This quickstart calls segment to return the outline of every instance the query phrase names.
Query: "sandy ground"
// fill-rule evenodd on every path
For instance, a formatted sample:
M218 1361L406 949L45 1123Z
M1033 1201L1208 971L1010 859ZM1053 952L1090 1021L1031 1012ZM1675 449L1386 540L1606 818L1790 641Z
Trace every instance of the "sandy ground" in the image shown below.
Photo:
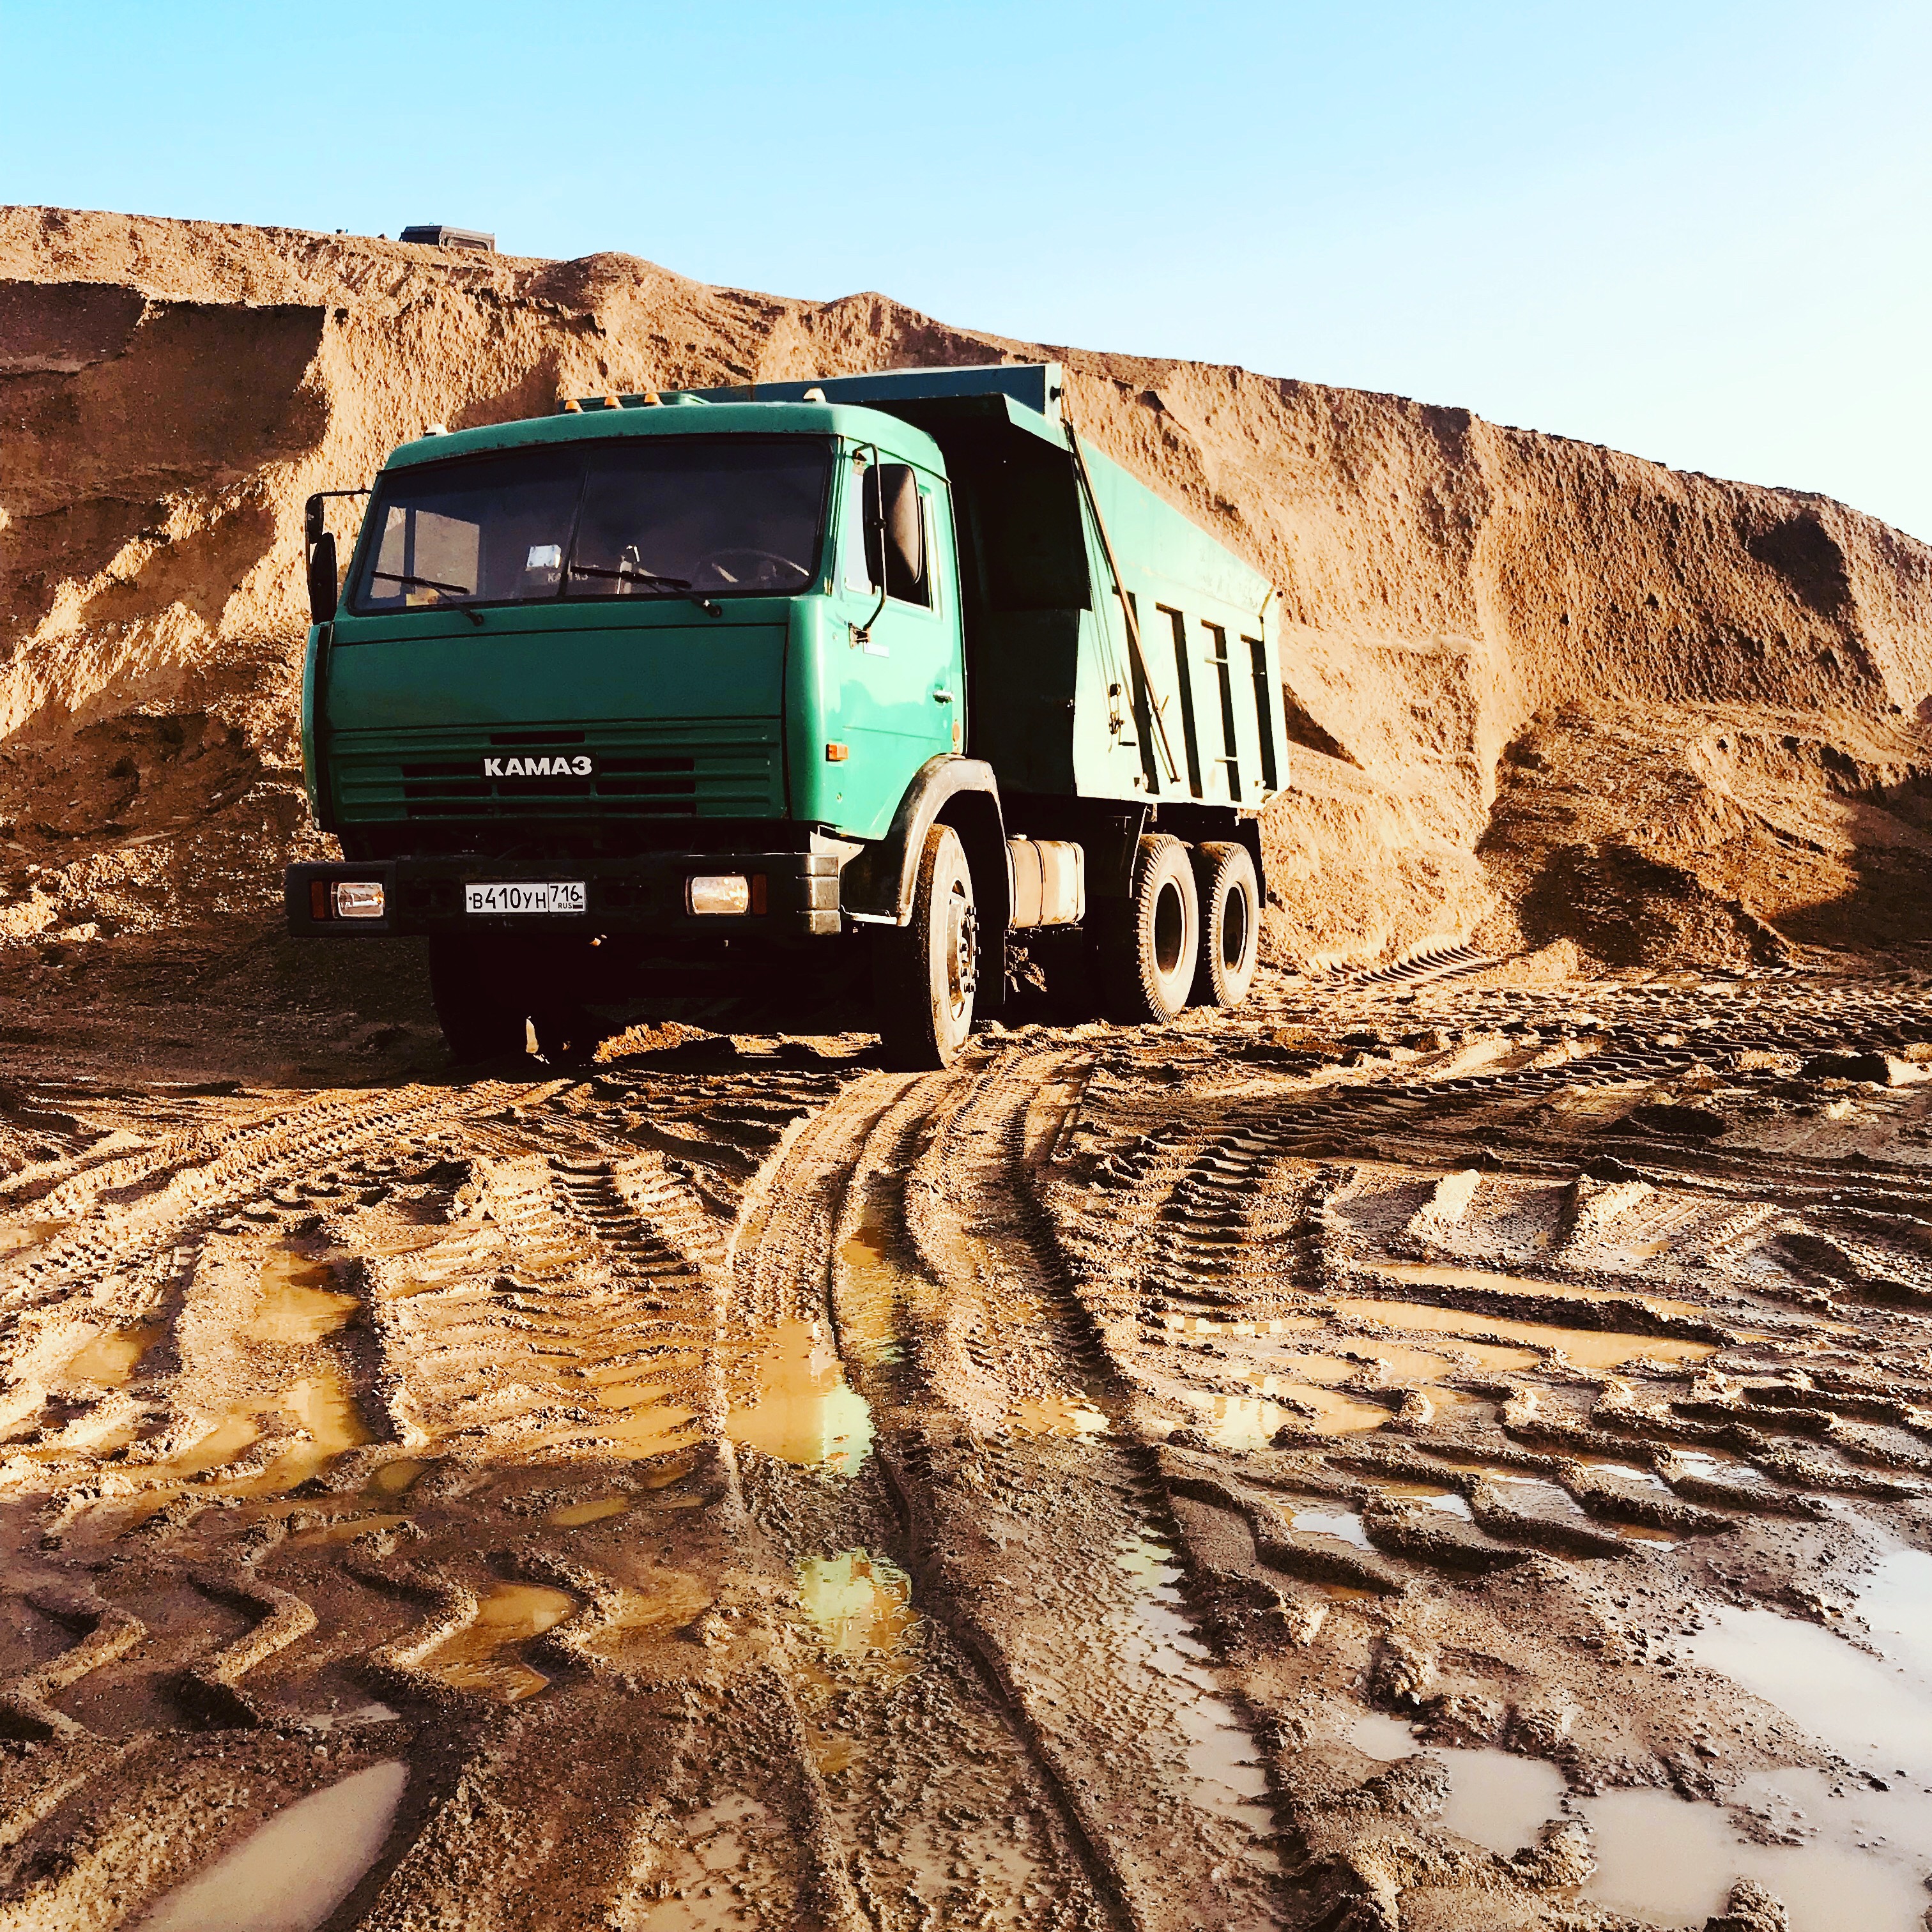
M1828 499L1699 476L1442 407L1220 368L1004 340L863 294L823 304L706 286L631 257L484 261L374 240L34 208L0 212L0 1932L500 1928L1549 1931L1923 1932L1932 1817L1932 549ZM295 752L304 495L363 482L405 437L550 410L559 394L1054 355L1082 431L1269 576L1282 635L1289 770L1265 820L1268 970L1247 1009L1159 1033L1037 1022L986 1032L950 1074L884 1072L855 1015L687 1007L610 1040L594 1067L449 1066L411 946L302 949L275 930L282 864L317 856Z
M745 1014L632 1031L575 1075L530 1062L469 1078L447 1067L409 946L306 951L266 928L100 945L0 967L0 1927L1243 1928L1918 1928L1932 1868L1932 1007L1917 974L1776 970L1570 978L1460 950L1374 975L1268 978L1248 1010L1162 1031L1032 1024L988 1034L950 1074L882 1072L862 1034L772 1034Z

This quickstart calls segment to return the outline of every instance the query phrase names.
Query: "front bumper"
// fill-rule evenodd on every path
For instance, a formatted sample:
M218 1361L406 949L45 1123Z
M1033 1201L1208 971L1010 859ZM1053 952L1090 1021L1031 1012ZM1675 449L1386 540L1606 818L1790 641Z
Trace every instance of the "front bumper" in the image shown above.
M344 938L490 933L554 935L656 934L686 938L740 936L776 940L836 934L841 931L839 855L823 852L642 854L611 859L504 862L474 857L441 857L290 866L284 879L289 930L294 936ZM465 912L464 885L580 880L586 886L586 910L581 914L484 914ZM764 912L698 915L687 910L687 884L692 877L734 873L764 878ZM332 886L338 881L379 882L384 888L384 915L380 918L334 917Z

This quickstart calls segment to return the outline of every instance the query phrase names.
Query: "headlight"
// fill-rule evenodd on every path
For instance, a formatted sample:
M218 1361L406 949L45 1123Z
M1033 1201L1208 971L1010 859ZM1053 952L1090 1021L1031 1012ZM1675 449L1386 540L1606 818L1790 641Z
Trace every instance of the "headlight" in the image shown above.
M332 897L335 916L344 919L381 919L386 915L386 897L384 885L379 881L342 880L334 883Z
M689 912L695 915L744 915L751 910L752 896L749 880L745 874L697 875L688 879L686 902Z

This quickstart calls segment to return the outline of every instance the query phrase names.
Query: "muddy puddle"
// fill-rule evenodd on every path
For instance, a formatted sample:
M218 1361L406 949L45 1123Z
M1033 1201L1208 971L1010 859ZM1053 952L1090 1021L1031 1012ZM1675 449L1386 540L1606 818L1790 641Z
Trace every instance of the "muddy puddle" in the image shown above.
M698 1418L679 1390L656 1378L658 1372L670 1365L662 1355L653 1355L647 1365L632 1360L590 1370L584 1378L587 1394L604 1414L589 1426L588 1436L598 1450L635 1459L647 1458L690 1442Z
M622 1494L589 1498L550 1511L547 1520L556 1526L571 1528L584 1527L619 1516L633 1507L633 1498Z
M1700 1360L1716 1352L1716 1344L1570 1328L1402 1301L1348 1296L1336 1299L1336 1313L1350 1321L1377 1322L1391 1327L1472 1338L1493 1337L1520 1341L1539 1351L1558 1351L1579 1367L1609 1371L1643 1357L1666 1364Z
M785 1320L740 1359L731 1374L734 1388L725 1428L732 1441L800 1466L826 1468L846 1477L855 1474L870 1450L874 1431L869 1404L848 1382L836 1343L823 1323Z
M45 1220L16 1222L0 1228L0 1258L8 1258L46 1244L72 1224L64 1220Z
M145 1323L106 1331L92 1339L68 1363L56 1386L61 1391L127 1388L146 1354L164 1331L159 1323Z
M281 1808L236 1848L169 1894L135 1924L139 1932L310 1932L327 1920L381 1853L407 1783L408 1768L399 1761L376 1764Z
M1887 1558L1858 1603L1879 1655L1870 1654L1836 1632L1760 1607L1715 1606L1707 1613L1706 1628L1684 1640L1686 1654L1772 1704L1870 1776L1932 1787L1932 1674L1925 1652L1932 1646L1932 1556L1901 1550ZM1932 1849L1932 1801L1924 1810L1923 1841Z
M520 1702L546 1689L549 1679L514 1652L516 1648L556 1626L577 1608L576 1599L558 1588L521 1582L500 1582L482 1594L476 1620L422 1658L418 1666L456 1688L507 1702Z
M1196 1636L1179 1587L1183 1574L1172 1544L1164 1538L1143 1532L1123 1538L1115 1552L1115 1567L1132 1588L1130 1608L1113 1618L1113 1634L1126 1670L1161 1684L1172 1702L1171 1720L1183 1742L1188 1794L1198 1809L1228 1820L1258 1841L1275 1829L1267 1780L1252 1741L1210 1672L1214 1654ZM1273 1850L1256 1842L1244 1847L1244 1858L1258 1870L1272 1873L1280 1867Z
M346 1326L360 1305L358 1297L334 1288L334 1273L329 1267L290 1247L273 1250L261 1263L258 1301L253 1316L239 1332L244 1340L278 1346L298 1346L316 1342Z
M837 1251L844 1270L844 1288L838 1301L841 1340L844 1349L862 1366L870 1369L898 1362L902 1354L897 1306L904 1275L888 1256L886 1229L880 1221L866 1217Z
M826 1653L891 1681L909 1676L916 1667L916 1658L910 1646L919 1618L913 1607L911 1579L897 1566L863 1550L850 1550L834 1556L806 1559L797 1566L796 1586L800 1612Z
M1389 1762L1422 1752L1444 1762L1450 1772L1450 1789L1439 1822L1456 1834L1506 1857L1533 1844L1542 1825L1563 1816L1567 1784L1563 1774L1551 1764L1498 1750L1422 1745L1407 1722L1382 1713L1366 1713L1354 1720L1346 1732L1348 1742L1370 1756Z
M1690 1658L1774 1706L1851 1767L1834 1773L1786 1768L1747 1778L1730 1796L1729 1808L1690 1804L1663 1791L1610 1791L1579 1804L1598 1834L1600 1871L1586 1889L1591 1898L1673 1924L1696 1924L1720 1907L1734 1877L1752 1876L1784 1900L1792 1932L1920 1932L1932 1867L1932 1556L1894 1547L1858 1588L1855 1609L1880 1654L1873 1655L1834 1631L1762 1608L1716 1607L1682 1647Z
M1022 1398L1009 1413L1008 1424L1017 1433L1029 1436L1076 1438L1103 1434L1108 1426L1106 1416L1082 1396L1056 1394L1040 1398Z
M1914 1868L1924 1862L1923 1840L1916 1858L1859 1838L1868 1828L1856 1803L1820 1826L1816 1842L1790 1846L1754 1843L1741 1828L1747 1821L1718 1806L1689 1803L1668 1791L1626 1789L1578 1801L1576 1808L1592 1827L1598 1870L1583 1889L1588 1898L1667 1927L1700 1928L1723 1910L1736 1879L1754 1878L1785 1904L1790 1932L1922 1932L1927 1889ZM1762 1803L1791 1773L1754 1782L1741 1795ZM1799 1779L1796 1788L1819 1804L1820 1798ZM1813 1823L1808 1808L1798 1826Z
M1638 1292L1619 1292L1558 1284L1535 1278L1451 1265L1378 1259L1367 1264L1377 1274L1398 1280L1503 1294L1526 1295L1605 1305L1625 1304L1700 1320L1712 1319L1712 1310L1699 1304Z
M747 1876L757 1869L753 1843L768 1838L775 1822L767 1808L748 1798L731 1795L688 1815L680 1822L678 1840L658 1855L655 1898L646 1895L639 1917L624 1920L628 1932L749 1932L766 1921L758 1904L740 1895Z

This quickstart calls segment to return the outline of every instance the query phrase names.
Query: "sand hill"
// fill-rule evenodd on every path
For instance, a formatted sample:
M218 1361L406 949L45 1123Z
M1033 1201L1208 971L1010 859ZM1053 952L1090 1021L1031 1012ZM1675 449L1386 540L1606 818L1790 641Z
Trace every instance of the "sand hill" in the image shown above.
M365 482L389 447L438 421L456 428L548 410L560 391L770 380L926 362L1059 357L1084 433L1268 574L1277 588L1294 753L1292 791L1269 814L1276 954L1304 962L1378 956L1451 932L1502 952L1574 944L1611 964L1772 962L1802 948L1925 942L1932 835L1932 548L1826 497L1690 476L1605 448L1490 424L1465 411L1207 365L1018 342L948 326L874 294L818 304L707 286L622 254L563 262L458 255L368 238L37 208L0 212L0 938L92 935L273 901L284 854L310 845L293 734L302 613L299 512L309 490Z

